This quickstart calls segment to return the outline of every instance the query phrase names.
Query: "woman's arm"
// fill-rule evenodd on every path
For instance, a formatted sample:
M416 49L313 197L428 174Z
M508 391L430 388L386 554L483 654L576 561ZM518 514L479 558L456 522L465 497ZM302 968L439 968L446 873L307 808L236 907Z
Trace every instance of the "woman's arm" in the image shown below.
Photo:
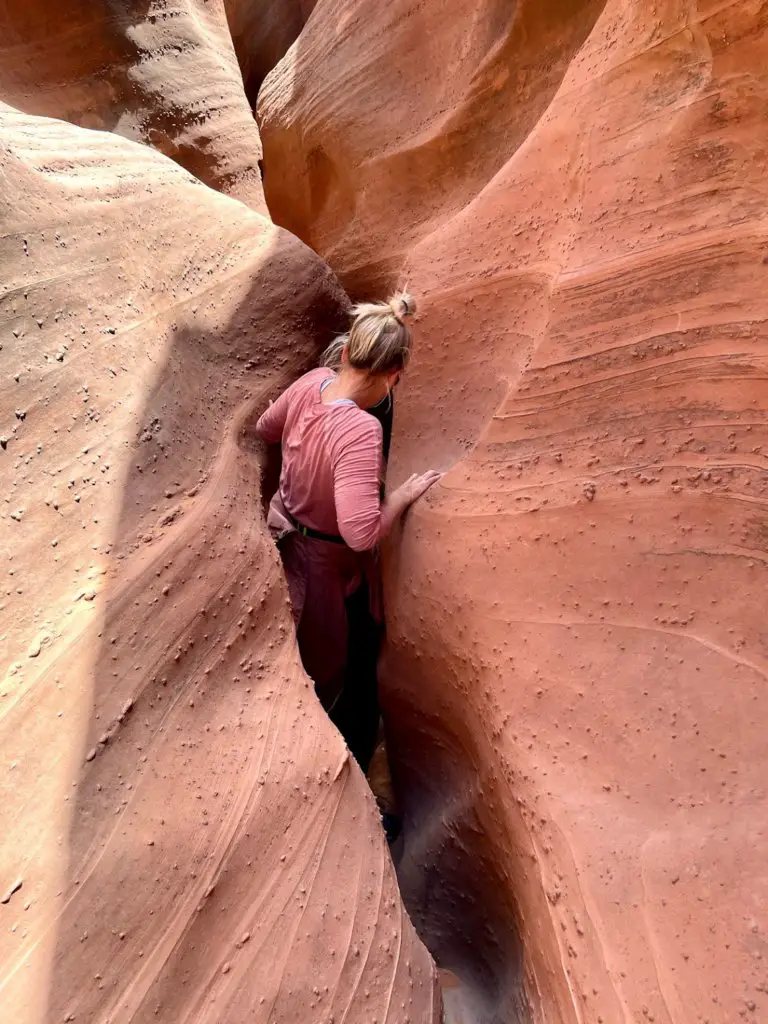
M359 552L373 548L379 540L382 514L379 493L382 438L381 425L371 417L349 417L341 415L332 425L333 439L334 498L339 532L349 547Z
M380 499L379 480L382 440L381 424L371 418L369 423L358 422L351 427L340 427L336 445L338 453L334 463L334 494L339 532L349 547L357 551L369 550L388 533L395 520L434 483L442 476L433 470L421 475L414 475L392 493L382 505Z
M261 439L270 444L275 444L281 442L289 407L293 384L274 401L271 401L268 407L258 420L256 427L256 432Z

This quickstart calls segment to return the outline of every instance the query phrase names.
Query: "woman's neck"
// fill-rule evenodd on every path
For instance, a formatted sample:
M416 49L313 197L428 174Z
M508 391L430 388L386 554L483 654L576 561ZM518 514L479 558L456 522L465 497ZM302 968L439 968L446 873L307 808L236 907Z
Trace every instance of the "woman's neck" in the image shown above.
M341 399L348 399L353 401L362 408L366 408L370 405L375 403L376 397L373 393L376 388L376 382L372 381L368 373L345 365L338 372L335 379L323 390L322 399L326 404Z

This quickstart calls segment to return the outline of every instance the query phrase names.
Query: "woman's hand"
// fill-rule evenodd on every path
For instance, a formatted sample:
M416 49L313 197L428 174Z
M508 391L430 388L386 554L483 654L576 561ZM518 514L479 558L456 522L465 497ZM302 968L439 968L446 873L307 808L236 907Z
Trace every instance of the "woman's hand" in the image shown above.
M429 470L422 474L413 474L399 487L395 491L392 496L393 500L397 502L403 511L417 500L434 484L441 479L443 474L437 471Z
M388 496L382 507L381 536L386 536L395 520L401 515L433 485L442 478L443 474L432 469L422 474L413 474Z

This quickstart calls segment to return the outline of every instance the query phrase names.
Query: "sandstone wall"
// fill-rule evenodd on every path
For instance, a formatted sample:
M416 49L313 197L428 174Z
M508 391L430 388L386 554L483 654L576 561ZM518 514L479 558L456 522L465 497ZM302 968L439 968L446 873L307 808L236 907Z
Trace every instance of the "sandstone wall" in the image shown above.
M519 1004L521 978L536 1020L731 1022L768 1013L765 970L766 670L768 663L761 597L766 585L768 398L766 367L766 11L764 5L610 2L603 4L389 4L320 0L302 36L265 82L258 108L265 147L266 193L275 217L317 248L355 295L405 281L422 299L416 358L399 395L393 477L432 465L451 472L417 510L389 557L386 685L395 760L408 814L401 883L440 963L463 970L483 1020L508 1020Z
M0 11L0 60L1 100L27 113L61 118L84 127L107 130L152 147L174 159L202 181L266 214L259 167L261 144L245 92L222 0L139 0L130 4L100 3L95 0L72 0L59 12L41 0L6 0Z
M316 700L298 659L282 573L259 510L262 455L251 434L253 415L310 363L343 321L347 298L321 259L269 220L215 191L148 146L118 137L135 97L112 90L126 69L113 63L122 38L113 23L63 25L35 7L14 12L12 58L0 63L0 94L19 104L0 106L0 556L3 584L0 593L0 1005L8 1022L95 1021L413 1021L436 1024L441 1011L432 962L404 911L371 792ZM169 50L157 68L159 105L182 92L184 109L215 102L218 86ZM56 26L59 63L38 63L39 84L19 70ZM76 121L92 108L114 132L96 131L29 112L54 109ZM245 166L249 159L219 119L215 145ZM194 22L209 43L224 15L213 11ZM143 31L155 15L137 9L134 21ZM46 93L55 71L63 85Z

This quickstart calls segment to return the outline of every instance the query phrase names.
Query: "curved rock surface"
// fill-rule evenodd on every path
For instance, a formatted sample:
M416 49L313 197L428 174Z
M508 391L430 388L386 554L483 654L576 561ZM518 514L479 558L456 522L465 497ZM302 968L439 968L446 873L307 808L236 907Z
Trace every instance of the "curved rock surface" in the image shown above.
M242 74L245 93L251 103L255 105L259 89L268 72L276 65L299 35L314 8L316 0L224 0L230 33Z
M431 960L404 912L373 798L342 742L318 705L298 661L282 574L259 511L260 456L249 432L250 416L307 364L339 322L347 300L325 264L282 229L205 186L163 156L125 139L4 108L0 108L1 165L0 432L1 436L0 766L0 1005L8 1022L109 1021L415 1022L437 1024L440 1012Z
M42 0L6 0L0 11L0 99L27 113L61 118L84 127L107 130L151 146L169 156L202 181L266 214L260 174L261 142L248 102L228 27L223 0L133 0L128 4L106 4L88 0L71 0L59 17Z
M313 16L280 65L266 78L257 107L268 168L265 185L272 217L326 256L351 293L365 295L391 287L412 244L466 206L525 140L547 108L577 50L589 32L602 5L598 0L580 0L565 6L552 0L527 0L513 5L503 0L454 0L450 3L376 4L368 0L319 0Z
M451 472L414 514L389 556L386 685L392 752L408 817L400 883L439 963L459 973L475 1020L630 1021L734 1023L768 1016L765 745L767 647L760 596L767 586L768 392L765 385L768 249L765 210L767 20L764 6L611 1L604 5L390 4L320 0L302 36L264 83L259 109L266 156L265 189L275 216L316 247L354 293L404 280L423 300L416 357L398 398L394 476L433 465Z

